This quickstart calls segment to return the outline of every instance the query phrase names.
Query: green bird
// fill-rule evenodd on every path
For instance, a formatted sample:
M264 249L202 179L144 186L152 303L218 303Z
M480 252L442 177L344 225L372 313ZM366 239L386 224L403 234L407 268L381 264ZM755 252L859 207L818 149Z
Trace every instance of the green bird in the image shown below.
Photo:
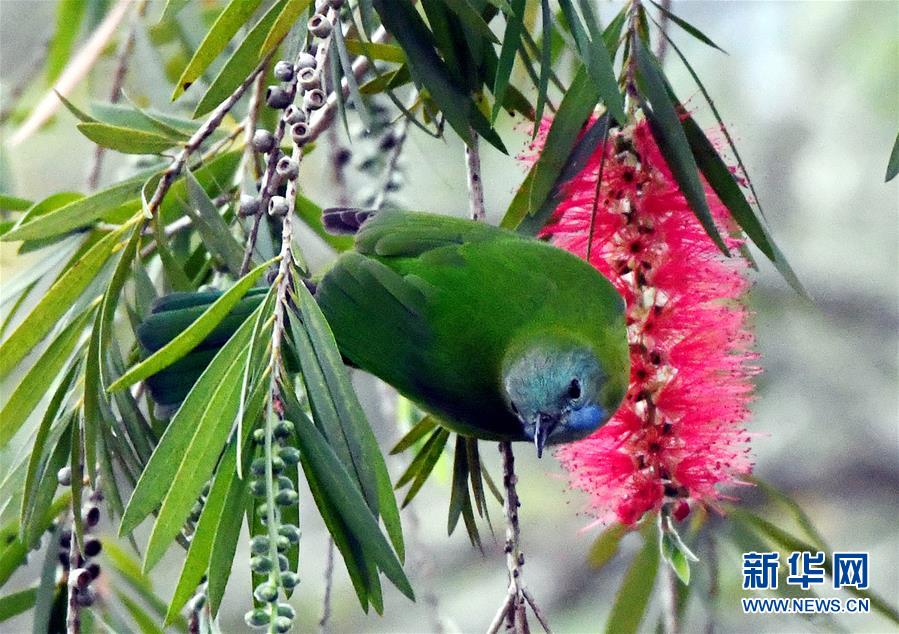
M315 298L333 330L340 351L348 362L380 378L432 414L451 431L485 440L534 442L539 457L546 446L584 438L608 420L623 399L629 379L629 360L622 298L602 275L582 260L547 243L482 223L418 212L380 212L375 214L340 208L324 213L325 226L336 233L356 232L354 250L342 254L315 286ZM208 338L184 358L147 380L152 397L161 405L174 405L181 401L214 353L261 300L264 289L252 290ZM198 316L218 296L216 292L163 296L138 331L138 339L149 353L160 348Z

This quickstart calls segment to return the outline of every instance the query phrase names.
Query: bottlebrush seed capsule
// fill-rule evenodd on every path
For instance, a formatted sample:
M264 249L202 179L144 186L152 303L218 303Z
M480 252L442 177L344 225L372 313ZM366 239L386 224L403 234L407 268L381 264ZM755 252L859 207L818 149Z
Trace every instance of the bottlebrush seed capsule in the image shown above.
M309 137L309 130L307 124L304 122L297 122L291 128L291 135L293 140L296 145L301 146L307 142Z
M322 38L328 37L331 33L332 29L332 25L329 19L323 14L317 13L308 21L308 29L315 37Z
M255 197L247 195L243 195L242 194L238 211L238 215L241 217L247 217L256 215L259 210L259 200Z
M304 106L309 110L316 110L320 108L325 104L326 98L325 94L320 88L315 88L306 91L303 98Z
M270 558L263 556L255 556L250 559L250 566L252 571L257 573L264 574L272 570L272 562Z
M266 103L271 107L277 109L282 109L287 107L291 102L291 97L289 93L279 86L268 86L266 94Z
M286 156L279 159L276 165L276 172L283 178L289 180L297 179L299 167L296 161ZM277 437L277 430L275 434Z
M303 90L310 90L319 87L320 83L320 76L315 67L307 67L299 70L298 79L299 83Z
M288 82L292 80L294 75L294 68L292 64L286 60L280 60L275 65L273 71L274 77L280 81Z
M294 104L291 104L285 109L284 118L288 125L293 125L306 120L305 112Z
M64 486L69 486L71 483L71 466L66 466L59 469L57 474L57 478L59 485Z
M85 511L82 516L82 520L86 527L91 528L95 526L99 523L101 513L99 507L91 505Z
M304 52L299 55L297 62L297 68L300 69L314 68L317 66L317 62L315 56L308 52Z
M276 438L287 438L291 436L294 432L294 426L292 422L284 420L276 424L273 431Z
M268 212L270 216L277 217L285 216L288 212L289 207L286 199L282 196L272 196L269 201L269 207Z
M252 141L253 148L258 152L263 153L268 153L274 148L275 140L271 132L263 129L258 129L254 134Z
M275 501L278 505L287 506L294 504L298 501L298 495L296 491L292 490L282 490L275 495Z
M258 457L253 460L251 464L251 472L253 475L260 476L265 475L266 471L266 463L264 458Z
M85 556L90 557L95 557L101 552L102 548L102 542L98 539L94 538L90 538L85 541L84 549L83 551Z
M84 568L79 568L71 572L73 582L76 587L82 590L88 587L92 579L90 572Z
M277 616L274 620L273 625L275 632L282 633L286 633L291 629L292 625L292 620L284 616Z

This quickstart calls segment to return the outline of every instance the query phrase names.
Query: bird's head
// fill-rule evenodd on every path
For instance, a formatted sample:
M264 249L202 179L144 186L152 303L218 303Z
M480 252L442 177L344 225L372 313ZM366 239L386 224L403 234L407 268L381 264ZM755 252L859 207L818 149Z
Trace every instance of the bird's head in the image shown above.
M538 457L542 456L544 445L568 442L584 438L608 420L611 415L609 402L621 400L610 394L601 362L592 347L564 338L552 337L514 351L507 358L503 370L503 384L510 409L521 421L525 435L533 440L536 446Z

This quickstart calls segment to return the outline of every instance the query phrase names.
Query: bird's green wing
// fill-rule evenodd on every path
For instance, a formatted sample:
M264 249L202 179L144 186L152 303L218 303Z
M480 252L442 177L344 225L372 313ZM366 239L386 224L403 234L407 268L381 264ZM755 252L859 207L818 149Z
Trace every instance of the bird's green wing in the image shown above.
M603 339L603 321L620 320L620 297L602 297L608 309L604 314L589 295L615 293L595 270L573 256L541 242L523 238L499 228L448 217L396 211L366 221L356 239L356 252L344 254L319 283L317 298L335 334L342 353L355 364L394 385L402 393L426 406L457 431L492 439L521 438L521 427L502 398L501 367L504 355L515 342L553 329L597 342Z

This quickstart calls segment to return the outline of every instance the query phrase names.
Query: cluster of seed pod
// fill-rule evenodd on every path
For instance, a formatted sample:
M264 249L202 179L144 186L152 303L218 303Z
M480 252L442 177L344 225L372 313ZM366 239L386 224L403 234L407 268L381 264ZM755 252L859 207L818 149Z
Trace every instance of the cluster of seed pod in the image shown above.
M80 546L76 543L70 526L63 527L59 534L59 561L65 577L67 575L72 598L78 607L88 607L94 603L96 596L91 584L101 573L100 565L94 560L102 551L102 542L98 537L91 535L92 530L99 524L101 512L99 506L103 499L100 489L93 489L86 497L80 510L85 542ZM60 486L71 486L72 470L67 466L59 470L57 477Z
M250 627L266 627L275 632L288 632L296 613L289 604L278 601L282 589L291 591L299 582L298 574L289 570L289 561L285 553L293 546L299 542L300 532L297 526L279 521L270 533L253 536L250 543L252 556L250 562L251 569L255 574L268 575L267 580L259 584L254 590L255 600L268 605L249 611L244 617ZM272 435L276 451L271 459L271 467L277 492L271 497L278 508L296 505L298 494L291 479L285 475L285 468L295 466L300 458L299 450L286 443L294 435L294 425L289 421L281 420L272 427ZM250 482L250 491L255 497L265 501L268 497L266 474L267 464L265 457L256 457L250 467L253 478ZM256 507L256 514L267 526L269 514L268 502L263 501ZM255 429L253 436L254 442L261 446L266 444L266 428ZM275 534L275 545L271 540L270 534ZM277 509L273 515L277 519L280 514ZM273 574L276 565L278 572ZM277 561L272 557L276 554Z
M307 50L300 53L294 62L280 60L274 65L273 76L281 83L267 86L265 101L269 107L283 111L274 131L256 129L251 141L252 149L257 153L267 155L266 171L259 186L260 191L257 196L246 195L242 197L238 213L242 217L254 216L267 211L272 217L282 217L288 212L289 206L284 196L279 194L283 185L298 178L299 167L296 160L281 153L281 141L286 133L297 147L302 147L312 140L309 124L311 113L323 107L327 100L323 82L322 56L314 54L319 48L313 43ZM329 38L334 27L336 9L342 4L342 0L327 0L319 3L318 10L308 22L308 31L314 38L323 39ZM302 94L302 106L294 103L298 94ZM320 43L322 50L326 50L326 43Z

